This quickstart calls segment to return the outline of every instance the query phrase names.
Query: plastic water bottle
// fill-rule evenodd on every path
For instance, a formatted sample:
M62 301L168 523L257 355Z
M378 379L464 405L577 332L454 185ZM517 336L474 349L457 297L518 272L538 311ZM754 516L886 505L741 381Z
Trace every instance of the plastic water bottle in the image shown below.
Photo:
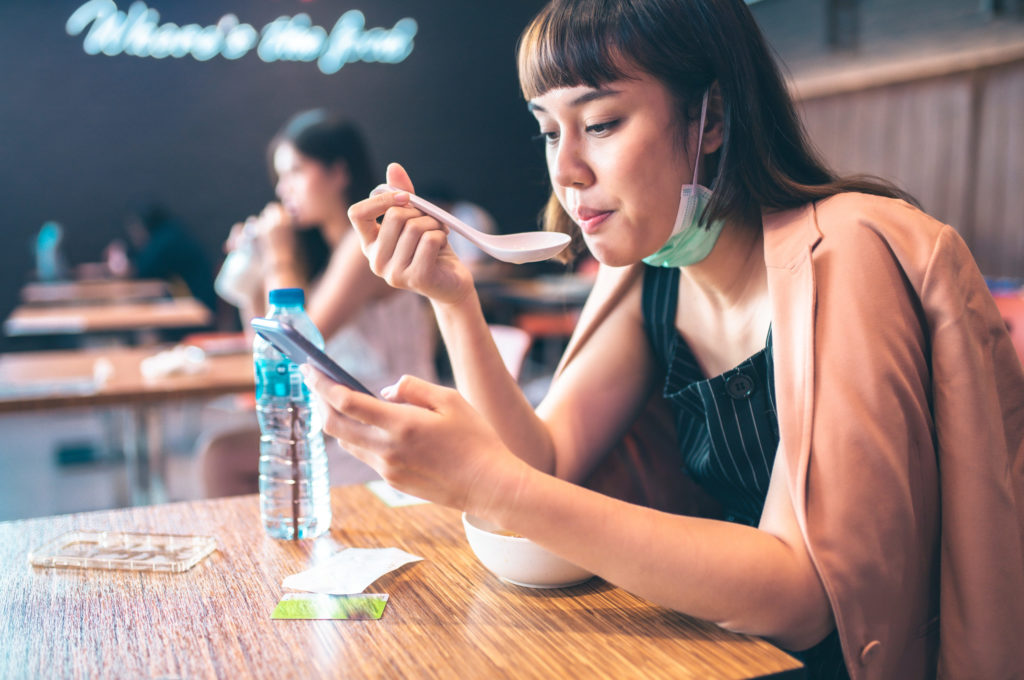
M34 247L36 263L36 276L39 281L50 282L65 279L66 267L61 250L61 245L63 237L63 227L55 221L47 221L42 226L37 235Z
M240 307L251 301L262 285L261 257L258 240L255 233L255 227L250 219L243 229L237 245L227 254L214 282L214 289L220 297L235 306Z
M328 466L322 431L321 413L313 405L312 398L296 365L258 335L254 341L254 362L256 385L256 407L260 430L259 487L261 516L268 534L275 538L288 539L312 538L328 531L331 519ZM322 349L324 345L323 337L305 311L303 290L296 288L270 290L268 317L287 322Z

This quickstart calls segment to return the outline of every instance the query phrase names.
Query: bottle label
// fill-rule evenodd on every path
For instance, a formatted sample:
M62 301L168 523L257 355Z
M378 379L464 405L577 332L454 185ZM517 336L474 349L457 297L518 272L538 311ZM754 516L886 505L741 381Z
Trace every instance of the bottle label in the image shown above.
M294 399L308 399L309 393L296 364L287 359L279 359L259 358L255 361L256 377L256 400L266 397L284 397Z

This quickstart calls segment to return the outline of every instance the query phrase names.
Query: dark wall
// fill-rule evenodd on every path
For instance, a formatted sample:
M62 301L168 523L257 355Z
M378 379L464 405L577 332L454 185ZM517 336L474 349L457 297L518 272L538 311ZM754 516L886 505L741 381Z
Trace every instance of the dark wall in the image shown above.
M975 47L991 48L1003 42L1019 43L1024 21L1024 3L1019 0L761 0L751 5L751 10L763 32L790 72L796 77L841 69L852 65L882 63L945 53Z
M513 51L520 31L543 2L525 0L503 3L457 0L439 2L318 0L146 0L160 15L160 23L212 25L229 12L258 30L281 15L309 14L314 24L329 28L348 9L361 9L368 27L390 27L405 16L419 22L412 54L400 64L349 63L332 75L324 75L313 62L261 62L254 51L234 61L218 57L200 63L191 57L162 59L85 54L82 35L71 37L64 31L67 19L84 0L1 0L0 5L0 222L7 245L0 250L0 312L6 317L32 268L30 242L43 221L55 219L65 227L67 252L72 263L99 260L103 246L120 233L126 206L153 198L166 202L196 232L215 261L231 223L259 210L272 195L264 158L267 140L294 111L323 106L343 113L363 125L381 175L386 161L404 162L415 180L447 179L459 193L492 210L504 230L517 230L534 225L546 194L542 152L529 140L536 127L519 96ZM128 11L129 0L117 0L118 10Z

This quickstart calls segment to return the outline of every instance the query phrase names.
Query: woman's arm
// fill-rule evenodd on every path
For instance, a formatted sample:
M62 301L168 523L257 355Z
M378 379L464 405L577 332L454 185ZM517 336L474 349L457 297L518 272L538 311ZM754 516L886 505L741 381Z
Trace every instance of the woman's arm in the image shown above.
M619 501L541 472L513 454L489 424L457 392L406 376L386 396L392 403L349 390L304 367L311 384L329 406L325 431L339 438L346 449L377 469L390 484L412 494L477 514L525 536L615 584L662 605L715 622L731 630L768 637L790 649L803 649L819 641L833 627L829 604L803 542L789 496L783 463L776 464L760 529L717 521L669 514Z
M608 346L616 348L610 356L584 360L588 368L575 369L558 381L562 394L589 393L590 400L580 407L585 413L569 413L570 409L550 407L564 416L541 420L536 414L505 367L488 328L470 274L446 244L442 225L409 206L407 194L384 193L359 202L348 213L360 236L372 269L394 286L416 290L430 299L448 352L459 392L492 424L507 447L539 470L580 479L598 454L612 445L648 394L647 372L643 367L647 345L639 325L639 289L633 305L622 305L622 318L607 325L610 329L634 326L634 331L609 331ZM401 167L393 164L388 170L388 184L411 191L413 185ZM560 396L547 403L561 403ZM601 389L612 384L615 389Z
M264 287L266 291L281 288L305 288L308 284L308 274L300 254L298 242L292 220L283 206L278 203L268 203L256 221L256 230L260 243L261 261L263 269Z
M361 309L370 302L383 298L394 290L372 272L361 250L359 239L353 234L346 234L332 253L326 269L323 274L310 291L306 306L308 313L325 338L329 338L354 319ZM399 327L394 332L402 332Z
M788 649L801 650L819 642L834 626L829 601L804 543L789 494L782 454L777 457L760 528L713 520L669 514L625 503L558 480L533 473L521 474L514 490L498 501L477 496L468 509L529 538L615 584L656 603L713 622L733 631L767 637Z

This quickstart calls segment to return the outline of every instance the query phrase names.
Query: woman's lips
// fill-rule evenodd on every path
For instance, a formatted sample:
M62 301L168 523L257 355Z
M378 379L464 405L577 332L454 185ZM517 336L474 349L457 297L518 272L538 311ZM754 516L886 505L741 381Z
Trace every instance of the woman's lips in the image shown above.
M594 210L578 209L576 212L576 222L585 234L591 234L597 231L600 224L613 214L612 211L598 211Z

